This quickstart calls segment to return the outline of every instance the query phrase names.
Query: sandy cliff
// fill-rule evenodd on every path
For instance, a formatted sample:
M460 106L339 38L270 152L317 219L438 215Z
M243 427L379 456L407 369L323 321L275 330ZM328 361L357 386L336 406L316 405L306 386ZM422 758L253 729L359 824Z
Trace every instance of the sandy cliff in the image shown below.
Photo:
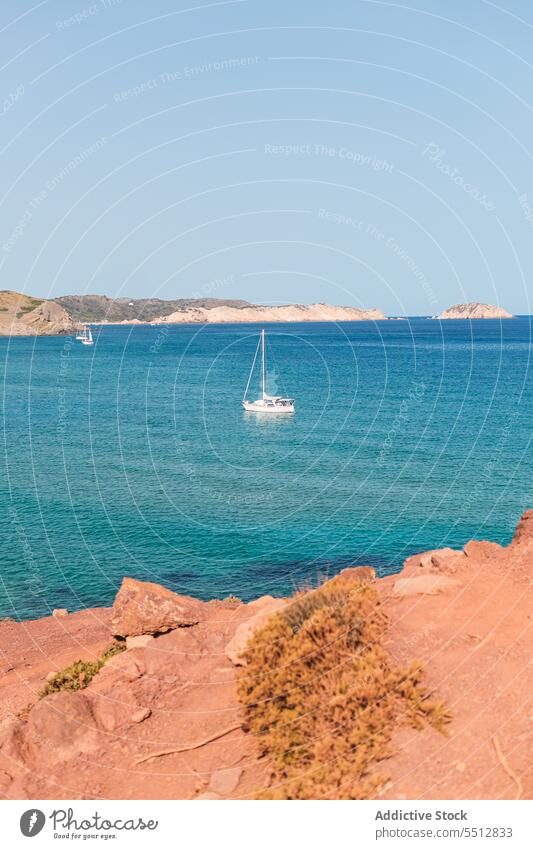
M376 684L398 687L398 670L410 668L436 706L441 699L451 718L442 731L423 721L429 702L412 700L417 691L409 685L411 721L396 722L393 703L381 718L387 753L373 760L374 747L363 738L350 755L345 746L364 716L360 707L346 722L346 693L356 696L365 681L351 671L362 659L353 641L361 638L359 618L339 635L343 653L341 688L333 699L327 695L330 675L310 675L317 688L319 722L321 709L343 725L338 741L350 758L348 780L359 770L366 782L353 785L356 799L367 794L383 798L411 799L530 798L533 794L531 762L531 653L533 646L530 602L533 555L533 510L523 515L512 543L506 549L489 542L470 542L461 550L441 549L408 558L402 573L376 581L370 568L351 569L326 584L315 602L310 594L293 601L265 597L246 605L234 598L206 603L177 595L157 585L125 579L112 610L99 608L25 623L0 622L1 673L0 682L0 789L6 798L249 798L271 791L276 762L277 722L282 744L288 724L282 717L294 716L294 698L275 700L267 737L254 731L253 708L243 698L244 666L265 641L268 652L256 668L273 663L269 687L281 686L283 667L274 661L281 644L268 648L268 639L286 627L286 640L312 638L312 649L304 655L308 676L331 648L328 629L359 595L370 608L362 623L385 623L384 642L364 649ZM81 688L37 697L44 684L54 689L57 673L79 658L86 662L65 677ZM117 634L124 650L107 660L87 686L89 670ZM300 680L296 660L287 671ZM369 705L373 725L378 720L375 706ZM317 736L318 753L327 739ZM283 792L284 782L277 781L275 793ZM296 795L306 797L305 781ZM265 752L265 739L275 747ZM337 797L329 786L325 795Z
M333 306L326 304L309 304L311 305L261 306L252 306L237 308L224 306L209 308L190 308L172 313L157 319L154 323L226 323L293 322L349 321L370 320L382 320L386 318L382 311L375 309L366 310L350 307Z
M498 306L476 302L457 304L444 311L434 318L441 319L480 319L503 318L512 318L515 316Z
M73 332L74 323L69 314L58 304L54 302L35 298L11 291L1 291L0 296L0 336L22 336L55 335Z

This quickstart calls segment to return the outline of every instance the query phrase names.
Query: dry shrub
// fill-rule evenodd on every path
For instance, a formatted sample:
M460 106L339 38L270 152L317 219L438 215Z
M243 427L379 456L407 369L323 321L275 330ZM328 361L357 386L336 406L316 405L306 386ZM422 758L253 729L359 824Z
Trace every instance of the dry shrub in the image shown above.
M387 778L375 772L376 764L391 755L391 737L395 728L407 724L419 729L428 723L442 731L449 716L441 703L431 701L421 682L422 672L418 662L406 668L394 666L382 643L387 624L387 619L376 590L370 583L356 583L352 577L340 575L320 588L297 596L289 607L273 617L249 642L244 655L247 664L239 683L239 696L245 710L246 728L256 735L261 754L269 757L272 766L271 787L260 794L262 798L303 799L329 798L342 799L363 799L373 797Z

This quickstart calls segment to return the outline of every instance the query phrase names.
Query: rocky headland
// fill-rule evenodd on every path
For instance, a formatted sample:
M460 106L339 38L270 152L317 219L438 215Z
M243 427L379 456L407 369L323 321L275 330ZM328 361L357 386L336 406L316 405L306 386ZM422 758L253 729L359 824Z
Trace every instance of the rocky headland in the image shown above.
M445 310L434 318L441 320L450 319L487 319L502 318L509 319L515 317L510 313L499 306L476 302L457 304Z
M473 540L461 550L439 549L408 558L401 573L377 580L369 567L349 569L319 587L282 600L267 596L246 604L235 598L201 603L157 585L125 578L111 609L98 608L31 621L0 623L0 790L7 799L85 798L122 799L316 798L457 799L532 798L533 778L530 757L533 715L531 705L533 510L523 514L509 547Z
M12 291L0 291L0 336L27 336L60 335L74 332L76 323L65 309L53 301L35 298Z

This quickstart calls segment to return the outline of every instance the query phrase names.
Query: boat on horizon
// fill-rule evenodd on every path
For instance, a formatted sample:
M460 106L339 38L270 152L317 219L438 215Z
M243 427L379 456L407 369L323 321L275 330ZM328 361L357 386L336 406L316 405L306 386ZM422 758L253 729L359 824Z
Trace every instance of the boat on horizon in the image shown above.
M274 414L281 414L294 413L295 409L294 404L294 399L282 396L276 396L270 395L266 392L265 383L265 330L262 328L252 364L242 402L243 407L245 411L250 412ZM260 398L254 401L247 400L247 396L250 384L254 371L258 355L261 348L261 383L262 393Z

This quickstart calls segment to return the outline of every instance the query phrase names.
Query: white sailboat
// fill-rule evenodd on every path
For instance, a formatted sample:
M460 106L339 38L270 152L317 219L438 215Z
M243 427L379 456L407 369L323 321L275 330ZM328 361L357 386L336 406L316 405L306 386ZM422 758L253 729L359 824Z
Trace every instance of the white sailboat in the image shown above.
M266 393L265 388L265 331L263 329L257 346L242 402L244 409L249 412L268 413L280 414L281 413L294 413L294 399L278 396L272 396ZM261 347L261 377L262 397L254 401L247 400L248 391L254 370L258 354Z
M93 339L90 327L85 325L82 335L75 337L80 340L82 344L87 345L93 345Z

